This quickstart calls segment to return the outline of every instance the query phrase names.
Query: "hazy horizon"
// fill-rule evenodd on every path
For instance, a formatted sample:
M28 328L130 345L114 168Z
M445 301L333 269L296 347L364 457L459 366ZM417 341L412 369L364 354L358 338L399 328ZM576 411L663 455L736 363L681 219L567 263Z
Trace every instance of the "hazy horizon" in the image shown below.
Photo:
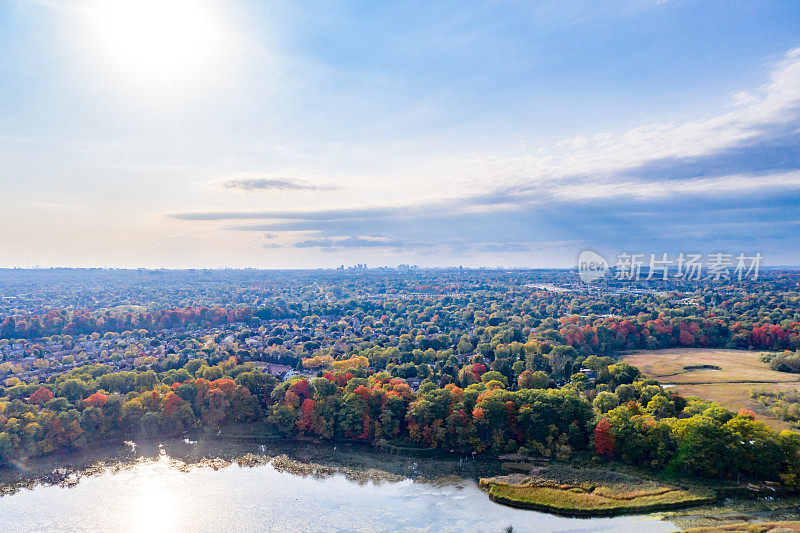
M359 271L358 264L342 264L335 266L281 267L233 267L229 266L209 267L146 267L82 266L43 266L39 265L6 267L0 266L0 271L32 271L65 270L152 271L168 271L172 272L193 271L261 271L265 272L276 271L313 271L322 270L331 271L344 270ZM364 270L460 270L553 270L576 271L577 265L557 266L537 266L523 265L519 266L497 265L468 266L455 264L451 265L430 266L414 264L410 265L402 264L378 264L374 265L362 264ZM795 270L800 269L800 264L760 264L760 270ZM613 261L609 266L616 267Z

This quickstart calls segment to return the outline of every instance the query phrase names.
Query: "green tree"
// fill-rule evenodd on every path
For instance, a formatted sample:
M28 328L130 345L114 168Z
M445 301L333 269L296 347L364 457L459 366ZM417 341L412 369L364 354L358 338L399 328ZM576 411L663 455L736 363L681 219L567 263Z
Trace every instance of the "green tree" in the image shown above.
M615 408L619 405L619 399L616 394L604 391L597 394L593 402L593 406L599 413L604 414Z

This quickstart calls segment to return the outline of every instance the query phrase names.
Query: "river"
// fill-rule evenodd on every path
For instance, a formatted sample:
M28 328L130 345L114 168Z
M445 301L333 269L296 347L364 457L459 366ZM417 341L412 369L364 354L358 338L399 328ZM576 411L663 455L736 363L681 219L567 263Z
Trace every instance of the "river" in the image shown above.
M225 460L186 462L186 453L175 453L161 445L157 451L132 450L126 457L81 471L69 473L57 485L26 478L24 471L13 474L26 482L0 498L0 514L3 531L100 532L311 531L339 532L350 531L467 531L504 532L511 526L514 532L570 531L664 532L678 529L674 524L651 517L628 516L615 518L575 519L506 507L491 502L471 478L450 475L435 482L393 474L386 481L374 476L358 477L353 470L315 475L300 475L274 462L258 462L247 467ZM417 461L402 459L410 462L397 468L417 468ZM255 452L268 451L261 445Z

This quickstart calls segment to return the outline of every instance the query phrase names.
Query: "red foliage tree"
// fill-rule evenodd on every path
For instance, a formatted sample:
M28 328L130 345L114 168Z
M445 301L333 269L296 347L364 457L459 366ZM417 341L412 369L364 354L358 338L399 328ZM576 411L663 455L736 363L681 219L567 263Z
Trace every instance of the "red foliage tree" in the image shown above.
M306 379L301 379L292 383L290 387L291 391L299 397L302 398L306 398L310 396L310 392L309 381Z
M595 443L595 450L598 455L603 455L610 458L613 455L615 447L615 442L614 437L611 431L611 425L605 418L596 425L594 433Z
M364 386L363 385L359 385L354 391L354 395L355 394L359 396L365 401L369 400L370 396L370 390Z
M302 415L296 422L297 427L302 431L311 432L314 425L314 410L316 403L312 398L306 398L301 405L301 411Z
M103 393L98 391L90 396L83 400L84 407L102 407L107 403L108 397Z
M217 388L224 392L228 393L236 388L236 384L234 380L227 378L224 378L213 381L210 385L210 388Z
M480 376L487 371L487 367L484 365L480 363L474 363L472 366L472 372L478 376Z
M41 404L40 405L50 400L54 397L52 393L47 387L41 387L29 396L29 403Z
M173 392L169 392L165 398L163 404L162 411L165 416L170 417L185 401Z

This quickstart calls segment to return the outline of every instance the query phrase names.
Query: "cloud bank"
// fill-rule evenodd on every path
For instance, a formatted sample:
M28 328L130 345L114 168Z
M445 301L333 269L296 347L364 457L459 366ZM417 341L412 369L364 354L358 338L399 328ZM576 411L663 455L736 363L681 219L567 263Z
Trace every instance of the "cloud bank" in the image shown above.
M591 136L565 139L549 147L518 154L466 154L460 162L479 186L477 191L402 205L389 204L377 197L372 204L321 209L285 210L200 211L168 214L172 220L217 222L227 231L271 232L280 235L282 241L294 247L335 249L374 248L420 253L449 251L453 253L534 253L538 250L588 246L616 250L646 247L645 251L740 249L765 251L785 249L787 243L799 244L796 231L800 220L800 51L794 48L774 67L768 81L755 90L735 92L722 113L707 118L649 123L619 133L603 132ZM241 190L320 190L316 187L285 180L251 179L226 181L225 188Z

